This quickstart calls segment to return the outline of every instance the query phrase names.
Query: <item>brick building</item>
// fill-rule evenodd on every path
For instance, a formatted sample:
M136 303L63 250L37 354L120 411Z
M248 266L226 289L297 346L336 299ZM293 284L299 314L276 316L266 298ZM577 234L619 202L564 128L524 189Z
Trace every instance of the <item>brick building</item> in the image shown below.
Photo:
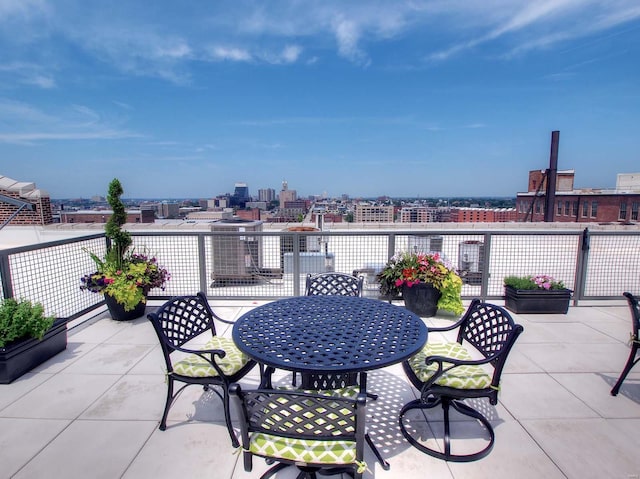
M34 183L24 182L18 182L5 176L0 176L0 225L2 225L10 219L7 224L14 225L44 225L53 223L50 195L44 190L37 189Z
M603 189L593 188L573 189L573 170L558 172L554 204L553 222L638 223L640 207L640 173L624 174L618 174L615 189ZM535 222L544 222L545 210L546 182L541 171L529 171L529 191L525 193L518 193L516 199L516 206L518 221Z
M61 212L61 223L79 223L83 224L106 223L113 213L111 210L84 210L80 211L65 211ZM126 223L155 223L155 214L153 210L149 209L144 209L140 210L126 210L127 218Z
M514 208L479 208L464 207L460 208L450 208L450 222L463 223L471 222L470 223L480 222L484 223L503 222L513 222L517 221L517 210Z
M390 223L394 222L394 206L390 205L389 206L364 204L356 204L354 211L354 222L386 222Z

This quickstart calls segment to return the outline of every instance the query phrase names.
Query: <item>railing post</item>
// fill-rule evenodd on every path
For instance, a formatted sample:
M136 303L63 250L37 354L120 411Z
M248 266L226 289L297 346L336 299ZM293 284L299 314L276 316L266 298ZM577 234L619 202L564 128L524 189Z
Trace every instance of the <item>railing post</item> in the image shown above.
M203 234L199 234L197 237L199 275L200 291L204 292L206 297L208 289L207 287L206 266L205 238Z
M573 305L577 306L579 300L584 299L585 295L586 282L587 268L589 256L590 242L590 237L588 228L585 228L581 236L581 246L578 251L578 255L574 282Z
M387 261L395 254L395 242L396 236L394 233L390 233L389 236L388 248Z
M293 236L293 288L294 296L300 296L301 293L300 288L300 239L301 241L300 233L295 232Z
M7 299L13 297L13 289L9 259L8 254L0 254L0 275L2 283L2 290L4 299Z
M491 245L492 235L488 232L484 234L484 256L482 260L481 288L480 295L483 301L486 301L488 295L489 273L489 267L491 255Z

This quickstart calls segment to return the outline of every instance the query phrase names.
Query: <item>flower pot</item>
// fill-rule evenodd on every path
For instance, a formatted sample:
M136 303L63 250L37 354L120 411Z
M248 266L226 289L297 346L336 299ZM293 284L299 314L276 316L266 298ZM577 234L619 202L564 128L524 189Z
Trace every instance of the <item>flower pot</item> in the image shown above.
M67 322L66 318L60 318L55 320L52 326L45 334L41 340L34 338L29 338L16 341L8 344L4 347L0 348L0 384L7 384L13 381L58 353L66 349L67 343Z
M419 316L424 317L433 317L437 312L438 308L437 304L441 296L441 292L430 284L424 283L418 283L410 287L405 284L402 288L402 296L405 303L405 307Z
M520 314L567 314L572 291L568 289L554 290L520 290L516 289L511 286L505 286L505 304L506 308L515 313Z
M124 306L116 301L113 297L107 294L104 294L105 302L112 318L117 321L129 321L140 317L145 314L146 302L140 302L133 310L125 311Z

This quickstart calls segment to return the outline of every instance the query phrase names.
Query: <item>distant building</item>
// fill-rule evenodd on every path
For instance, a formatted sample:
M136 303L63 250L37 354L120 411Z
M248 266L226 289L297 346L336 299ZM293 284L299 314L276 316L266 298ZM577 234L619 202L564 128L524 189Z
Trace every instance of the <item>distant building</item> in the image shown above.
M241 219L248 220L261 220L261 210L257 208L252 209L236 210L235 216Z
M419 206L411 206L409 207L403 207L400 211L400 222L405 223L419 223L436 222L441 221L440 209L435 207Z
M517 210L514 208L478 208L463 207L459 208L450 208L450 222L463 223L475 223L480 222L484 223L503 222L513 222L517 221Z
M73 212L65 211L61 211L61 223L87 224L102 223L107 223L113 212L112 210L82 210ZM126 223L155 223L155 212L151 209L143 209L141 210L126 210L127 220L126 218Z
M285 208L285 202L297 201L297 194L296 190L289 190L287 181L282 181L282 189L279 196L279 204L280 208Z
M268 189L259 189L258 192L258 200L264 202L269 203L275 200L276 199L275 190L271 188L266 188Z
M44 225L53 223L51 201L48 192L36 188L35 183L25 182L18 182L5 176L0 176L0 226L9 220L8 225Z
M639 217L640 203L640 173L632 173L618 174L615 189L584 188L580 189L573 189L574 170L558 171L554 203L553 222L577 222L622 223L637 222ZM516 206L518 221L535 222L542 222L545 218L546 179L543 171L535 170L529 172L529 188L527 192L517 193Z
M354 222L387 222L392 223L394 220L394 206L390 205L389 206L364 204L356 204L354 212Z
M172 219L179 218L180 214L180 205L178 202L174 202L162 201L158 206L157 213L159 217L166 219Z

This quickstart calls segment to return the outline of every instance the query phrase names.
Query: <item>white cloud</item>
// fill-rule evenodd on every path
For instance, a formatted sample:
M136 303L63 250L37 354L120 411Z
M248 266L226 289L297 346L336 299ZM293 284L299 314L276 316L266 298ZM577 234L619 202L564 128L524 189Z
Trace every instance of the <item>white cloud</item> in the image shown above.
M253 57L247 50L239 48L233 47L216 46L211 49L211 54L214 59L218 60L227 61L248 62L252 61Z

